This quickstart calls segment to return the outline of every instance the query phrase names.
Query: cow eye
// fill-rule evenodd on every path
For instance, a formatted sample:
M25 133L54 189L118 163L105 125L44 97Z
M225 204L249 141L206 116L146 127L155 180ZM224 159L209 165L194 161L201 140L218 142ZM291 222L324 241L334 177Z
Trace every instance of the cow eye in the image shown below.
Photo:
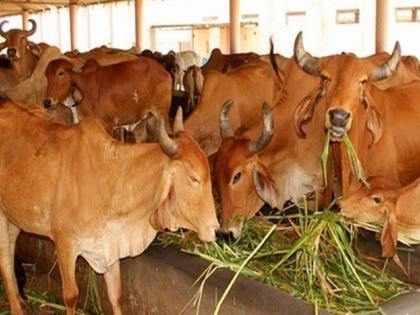
M379 204L382 202L382 198L378 196L374 196L370 199L372 199L374 203Z
M236 184L241 178L242 173L240 172L238 172L238 174L237 172L233 178L232 184Z
M321 80L325 82L329 82L330 80L330 79L327 75L323 74L321 74Z
M64 71L62 70L58 72L58 76L63 76L64 75Z
M196 178L192 176L190 176L190 180L194 183L197 184L201 183L199 182L201 181Z
M366 84L367 83L367 79L364 79L359 82L362 84Z

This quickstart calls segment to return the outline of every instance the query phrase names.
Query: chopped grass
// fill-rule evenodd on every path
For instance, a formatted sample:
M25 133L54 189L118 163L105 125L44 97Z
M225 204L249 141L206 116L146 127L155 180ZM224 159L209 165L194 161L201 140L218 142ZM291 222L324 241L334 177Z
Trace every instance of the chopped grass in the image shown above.
M279 289L314 305L315 313L321 308L336 314L358 314L383 313L378 305L398 295L411 290L410 286L363 260L352 247L358 230L339 214L328 209L321 212L308 213L305 204L295 213L284 215L271 215L269 220L263 216L246 221L241 239L234 242L217 241L206 245L193 237L183 241L183 233L169 233L159 234L160 243L181 246L184 252L199 256L208 261L216 268L224 267Z
M343 141L344 145L346 149L346 154L350 165L351 171L356 178L367 187L369 186L360 161L355 150L353 145L347 133L344 134ZM331 131L332 130L328 129L325 135L325 139L323 149L321 155L321 162L323 174L324 188L326 188L328 184L327 167L329 152L331 136Z

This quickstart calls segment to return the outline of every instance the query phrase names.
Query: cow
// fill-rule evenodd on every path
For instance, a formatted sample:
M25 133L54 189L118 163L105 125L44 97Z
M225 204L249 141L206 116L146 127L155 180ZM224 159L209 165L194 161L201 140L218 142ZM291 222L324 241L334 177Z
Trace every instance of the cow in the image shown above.
M208 70L204 83L203 90L196 108L186 120L185 127L194 137L208 156L215 153L221 142L219 131L219 122L218 118L222 104L227 100L232 100L235 104L233 111L232 127L235 131L239 128L246 129L258 122L262 117L260 107L264 102L272 106L276 105L281 89L281 83L269 63L261 61L256 61L225 73L214 70Z
M327 105L323 100L323 90L318 78L303 71L296 58L285 60L271 57L275 72L282 72L283 82L283 91L280 97L280 101L272 110L275 129L272 141L268 143L266 147L253 154L249 151L249 142L256 139L262 128L261 123L252 126L241 134L233 137L225 137L215 157L214 170L214 176L221 201L222 231L226 233L232 233L235 238L240 236L243 218L254 216L264 202L281 209L284 203L289 200L296 202L304 195L314 191L318 196L318 202L322 205L328 205L333 192L339 191L333 178L333 165L329 164L328 168L329 180L327 188L323 179L320 158L324 143L324 123L327 109ZM396 74L375 83L379 91L408 82L416 78L401 64ZM382 54L359 59L353 55L346 54L337 56L333 58L358 60L366 68L374 69L378 63L394 60L392 56ZM261 177L265 182L265 186L270 188L271 193L265 196L260 194L253 179L253 171L254 167L265 170L266 177ZM227 111L222 110L222 122L228 119ZM301 129L298 121L305 122L305 129ZM321 57L319 63L323 62L332 57ZM276 66L277 59L283 63ZM344 71L338 67L337 72ZM232 128L234 134L235 128L232 123ZM312 105L311 110L306 109ZM294 56L299 56L297 51ZM221 134L230 134L225 132Z
M186 87L182 84L184 83L183 77L184 79L184 74L187 69L192 66L201 66L202 62L202 58L195 52L191 50L187 50L189 51L184 51L176 53L175 56L175 60L177 67L177 71L175 79L175 90L180 90Z
M30 18L29 21L32 25L32 27L29 31L20 29L11 29L6 32L3 28L9 21L4 21L0 23L0 34L6 41L0 45L0 50L7 48L7 57L10 59L18 81L22 81L30 76L35 68L39 58L42 53L42 48L27 39L36 32L37 28L36 22Z
M0 56L0 91L4 91L16 85L18 82L16 75L11 63L10 59L4 56Z
M81 69L73 66L71 62L64 59L53 60L46 69L46 75L48 82L46 97L43 105L48 109L64 102L73 105L75 101L81 116L94 116L101 119L107 131L112 134L114 126L129 124L145 119L151 113L168 121L168 114L171 101L171 80L169 74L155 61L145 57L136 57L136 60L105 66L100 66L96 60L90 58Z
M401 187L397 184L389 181L382 177L373 177L368 179L370 187L363 187L358 191L341 201L341 213L345 216L361 223L379 223L384 225L381 237L382 253L382 257L392 257L396 255L396 247L399 236L409 242L414 242L418 243L420 239L420 178L405 186Z
M213 198L208 161L196 142L183 130L181 110L174 122L173 139L168 136L163 119L159 120L158 132L159 143L143 144L121 144L108 135L99 121L90 117L74 126L66 127L56 121L35 104L24 106L5 100L0 107L0 174L1 182L0 197L1 201L0 212L0 268L13 315L23 314L14 274L13 263L16 239L21 230L53 239L57 251L57 257L62 281L63 293L67 314L74 314L78 296L78 291L75 275L76 258L81 255L97 273L104 274L108 293L114 314L122 314L121 303L121 287L119 258L138 256L147 248L160 230L184 228L196 231L203 242L213 242L218 225Z
M201 67L204 76L206 76L208 70L211 69L216 70L223 73L227 72L227 71L238 67L242 65L259 59L260 57L258 54L250 52L250 53L225 54L223 54L219 48L214 48L211 53L209 59L206 64Z
M416 129L420 122L420 109L418 105L418 100L420 96L420 81L417 80L385 89L381 89L376 86L375 82L391 77L402 66L400 62L401 54L400 46L397 42L389 59L381 65L375 65L350 55L335 55L319 59L312 56L303 49L302 33L296 38L295 49L295 55L300 67L320 81L316 99L309 97L297 107L294 118L296 131L300 137L304 137L303 125L311 123L311 112L317 104L321 101L326 103L325 118L321 121L313 122L321 125L327 130L331 130L332 142L341 149L344 135L348 134L358 155L366 177L381 175L394 182L405 185L420 177L420 140L417 136ZM339 170L337 175L342 185L342 192L345 197L360 188L360 183L352 174L344 148L335 162Z
M202 92L204 82L204 78L201 71L200 67L196 66L197 65L192 65L186 70L183 79L183 85L186 92L188 96L188 113L193 111L198 100Z

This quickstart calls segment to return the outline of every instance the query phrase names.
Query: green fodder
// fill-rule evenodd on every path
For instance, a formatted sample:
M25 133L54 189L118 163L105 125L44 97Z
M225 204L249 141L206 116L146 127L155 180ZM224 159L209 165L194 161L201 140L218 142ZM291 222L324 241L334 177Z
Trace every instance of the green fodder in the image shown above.
M343 136L343 142L346 149L346 154L349 161L351 171L354 176L361 182L365 185L368 186L362 165L359 159L352 143L347 133ZM323 178L325 187L326 187L328 183L327 174L327 165L328 161L330 144L331 136L331 131L329 128L326 132L324 144L323 149L321 155L321 162L323 174Z
M358 313L363 314L382 312L379 305L385 301L410 290L410 286L362 260L352 246L356 233L356 229L339 214L328 210L308 214L305 207L296 213L283 216L257 217L246 222L241 238L235 242L217 241L207 245L192 237L185 241L182 233L168 233L160 234L159 239L162 244L182 245L182 251L199 256L210 262L214 268L224 267L279 289L314 305L316 313L320 307L336 314ZM272 221L277 221L274 226Z

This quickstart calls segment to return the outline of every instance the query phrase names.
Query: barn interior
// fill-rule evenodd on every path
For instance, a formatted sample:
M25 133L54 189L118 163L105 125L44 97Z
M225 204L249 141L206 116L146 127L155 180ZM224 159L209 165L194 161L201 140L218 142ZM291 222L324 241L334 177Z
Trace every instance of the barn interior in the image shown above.
M414 39L420 30L420 0L305 0L297 1L263 0L0 0L0 135L0 155L5 156L0 163L0 237L0 314L348 314L420 314L420 256L417 213L419 207L420 145L415 132L420 120L416 107L420 85L420 43ZM66 276L62 254L77 243L73 269ZM72 274L76 281L76 291L68 284ZM13 31L22 33L14 47ZM16 124L7 122L12 111ZM96 149L102 138L108 145ZM174 172L171 165L184 165ZM140 221L140 211L149 211Z

